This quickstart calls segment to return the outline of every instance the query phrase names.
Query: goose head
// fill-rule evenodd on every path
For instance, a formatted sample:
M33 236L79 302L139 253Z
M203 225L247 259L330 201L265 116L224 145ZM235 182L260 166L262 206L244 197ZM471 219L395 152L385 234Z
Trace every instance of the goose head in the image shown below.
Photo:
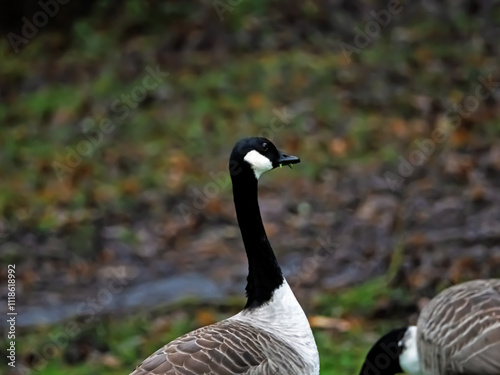
M417 344L417 326L411 326L393 330L384 335L376 342L368 353L361 369L360 375L393 375L403 373L414 375L423 375L420 368Z
M403 340L407 327L404 327L390 331L379 339L373 346L368 353L361 369L360 375L395 375L403 372L399 359L403 349L401 342Z
M290 165L301 162L299 158L295 156L286 154L277 149L271 141L262 137L253 137L243 139L236 144L231 154L229 168L231 175L233 178L241 174L251 174L257 180L264 173L275 168L287 165L292 166Z

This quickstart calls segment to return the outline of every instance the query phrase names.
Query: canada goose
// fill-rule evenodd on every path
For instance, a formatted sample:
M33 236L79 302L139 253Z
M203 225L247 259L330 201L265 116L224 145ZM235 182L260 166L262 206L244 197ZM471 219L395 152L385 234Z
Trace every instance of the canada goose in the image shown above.
M500 279L489 280L476 280L457 285L444 290L429 302L420 313L417 325L391 331L376 342L368 354L359 375L374 375L378 374L391 375L404 372L415 375L500 375Z
M316 345L306 316L283 276L265 232L258 203L258 178L265 172L283 165L289 165L300 162L300 158L282 153L267 139L254 137L241 140L235 146L230 156L229 167L233 188L233 195L237 218L249 264L246 290L247 302L243 310L236 315L215 324L198 329L176 339L154 353L140 364L131 375L155 374L153 375L231 375L235 374L256 375L319 375L319 357Z

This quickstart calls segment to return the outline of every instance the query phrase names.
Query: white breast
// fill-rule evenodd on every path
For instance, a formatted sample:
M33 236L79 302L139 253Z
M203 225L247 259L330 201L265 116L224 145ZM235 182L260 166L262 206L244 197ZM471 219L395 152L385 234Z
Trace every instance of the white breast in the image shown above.
M309 323L305 314L285 279L284 282L274 293L270 301L261 307L249 310L244 310L230 319L245 321L268 332L281 339L302 355L304 362L308 363L309 372L304 373L304 375L319 375L319 356L314 338Z

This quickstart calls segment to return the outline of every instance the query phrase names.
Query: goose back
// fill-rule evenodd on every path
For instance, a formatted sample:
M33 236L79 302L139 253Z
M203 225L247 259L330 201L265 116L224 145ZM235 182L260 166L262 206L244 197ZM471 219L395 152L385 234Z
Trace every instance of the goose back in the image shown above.
M304 364L300 360L300 355L290 346L283 342L274 335L248 323L226 320L216 324L203 327L173 341L147 358L131 375L206 375L210 374L225 375L239 374L246 375L278 375L303 374L299 369L304 369Z
M419 357L423 372L430 375L496 375L500 374L500 280L495 278L490 280L477 280L457 285L447 289L434 298L421 312L418 322L418 336L417 341Z

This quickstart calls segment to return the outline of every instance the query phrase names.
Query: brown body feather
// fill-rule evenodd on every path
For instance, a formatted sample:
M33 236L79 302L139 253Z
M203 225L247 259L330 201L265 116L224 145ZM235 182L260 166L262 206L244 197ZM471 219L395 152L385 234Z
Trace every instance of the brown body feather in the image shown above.
M270 333L240 321L233 321L229 319L219 323L201 328L176 339L154 353L143 362L131 375L232 375L236 374L253 375L283 375L300 374L299 369L304 367L297 352Z
M418 322L418 351L423 372L430 375L500 375L500 280L496 279L489 280L477 280L457 285L447 289L434 298L421 312Z

